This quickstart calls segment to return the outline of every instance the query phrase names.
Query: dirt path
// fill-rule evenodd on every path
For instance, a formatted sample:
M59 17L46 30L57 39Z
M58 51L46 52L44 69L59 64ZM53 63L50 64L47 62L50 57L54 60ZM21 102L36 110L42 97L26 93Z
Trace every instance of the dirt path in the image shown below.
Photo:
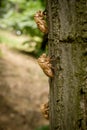
M36 59L33 58L33 57L21 54L21 53L10 50L10 49L3 45L0 45L0 48L2 52L2 58L0 58L0 101L1 103L0 108L0 130L35 130L35 128L48 123L42 116L40 112L40 105L48 100L48 79L44 74L37 63Z

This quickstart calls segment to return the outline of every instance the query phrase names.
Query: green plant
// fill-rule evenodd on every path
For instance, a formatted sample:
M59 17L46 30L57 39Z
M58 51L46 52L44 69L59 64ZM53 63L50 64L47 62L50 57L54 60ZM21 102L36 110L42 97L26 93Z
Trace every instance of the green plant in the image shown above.
M36 14L36 11L40 10L44 10L44 5L45 3L43 1L39 0L33 1L35 0L31 1L33 0L26 1L28 0L7 0L6 4L5 2L4 5L4 10L5 10L2 16L4 16L0 18L0 27L3 28L8 28L16 30L16 31L19 30L23 33L27 33L28 35L28 33L32 35L40 35L38 36L42 35L40 31L38 30L35 22L34 21L34 17L33 19L35 12Z
M46 126L42 126L36 129L37 130L49 130L49 126L48 125Z

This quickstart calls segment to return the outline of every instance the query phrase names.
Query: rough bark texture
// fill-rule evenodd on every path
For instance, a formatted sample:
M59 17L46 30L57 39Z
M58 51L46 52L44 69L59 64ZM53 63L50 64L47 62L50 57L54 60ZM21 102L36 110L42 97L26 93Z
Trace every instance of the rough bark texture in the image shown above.
M87 130L87 0L47 0L48 22L49 27L48 42L49 55L54 57L53 65L55 69L54 70L54 78L50 80L50 120L51 130Z

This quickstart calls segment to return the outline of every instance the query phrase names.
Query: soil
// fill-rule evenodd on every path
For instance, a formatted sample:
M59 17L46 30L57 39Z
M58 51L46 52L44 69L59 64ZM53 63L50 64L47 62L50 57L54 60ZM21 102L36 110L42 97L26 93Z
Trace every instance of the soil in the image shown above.
M47 102L48 100L49 87L48 86L48 79L43 72L39 66L36 59L34 57L20 53L20 52L10 49L3 44L1 44L0 47L1 53L2 51L2 55L0 58L0 130L37 130L35 129L41 126L48 125L49 123L42 115L40 111L40 105Z

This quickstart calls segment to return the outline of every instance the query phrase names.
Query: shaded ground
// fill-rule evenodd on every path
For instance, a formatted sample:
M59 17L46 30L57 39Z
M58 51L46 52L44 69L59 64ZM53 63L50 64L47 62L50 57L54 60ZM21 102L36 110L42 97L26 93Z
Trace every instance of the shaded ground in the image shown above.
M33 58L33 57L21 54L18 52L13 51L1 44L0 47L0 48L2 52L2 56L0 59L0 130L35 130L35 128L49 123L45 120L40 112L40 105L48 100L48 78L45 76L37 63L36 59Z

